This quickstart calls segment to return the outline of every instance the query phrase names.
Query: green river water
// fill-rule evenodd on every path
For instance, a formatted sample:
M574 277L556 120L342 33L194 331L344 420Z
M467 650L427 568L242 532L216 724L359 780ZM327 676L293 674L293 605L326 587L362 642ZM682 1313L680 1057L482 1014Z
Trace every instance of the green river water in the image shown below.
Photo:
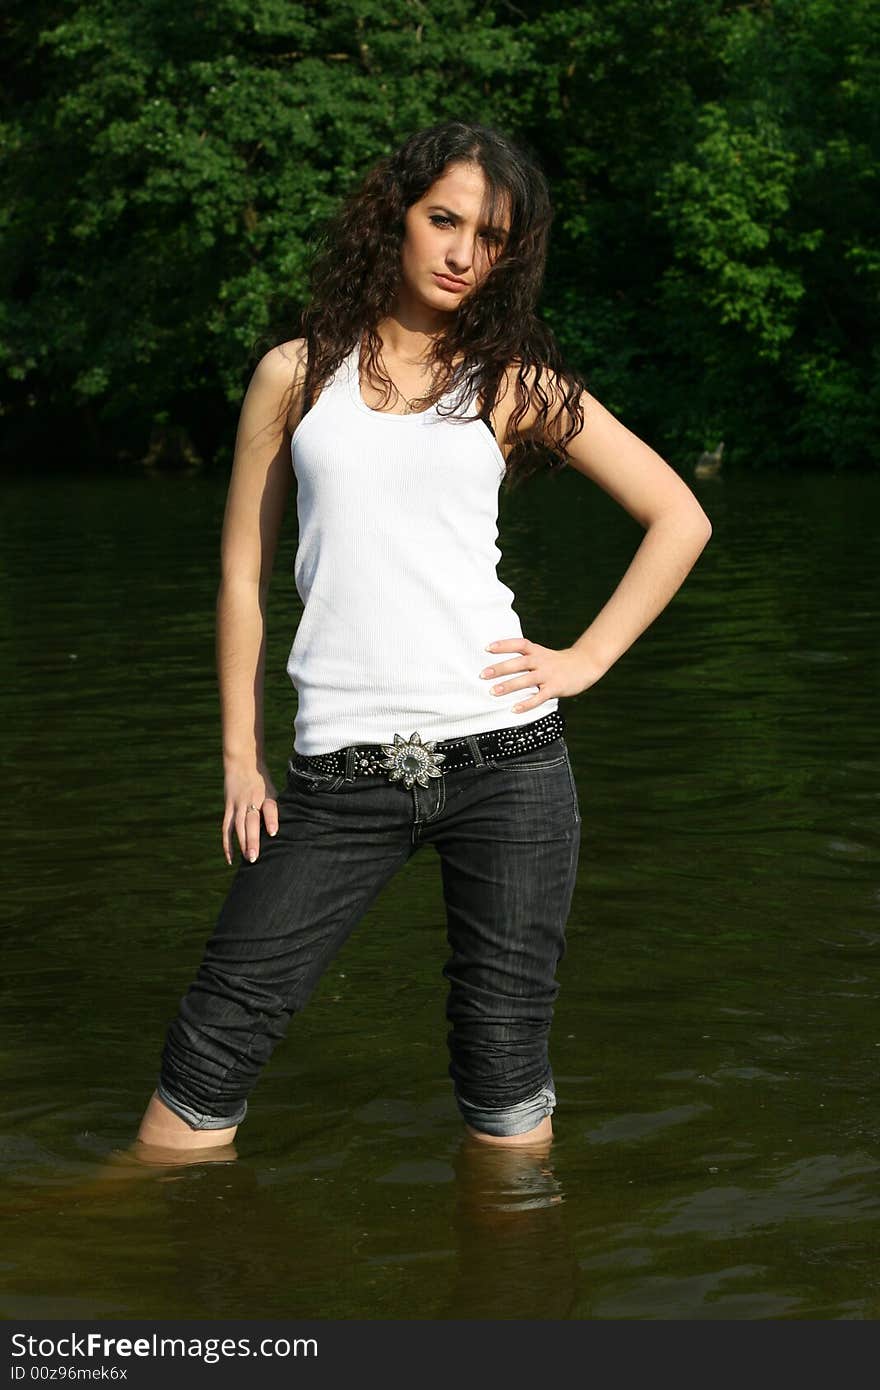
M157 1074L161 1044L232 878L220 850L223 789L213 625L226 478L69 476L6 478L2 525L5 906L0 1121L3 1318L862 1319L880 1316L880 1122L878 1118L880 877L876 535L880 478L727 475L692 485L713 522L714 536L672 604L594 688L563 704L583 820L581 859L550 1049L559 1098L548 1156L467 1146L447 1073L442 965L447 952L438 856L419 852L369 910L263 1072L230 1161L124 1172L108 1160L130 1145ZM502 500L500 576L514 589L525 634L547 646L569 645L608 598L642 536L639 526L583 477L570 470ZM293 737L294 694L284 668L300 609L291 573L297 533L292 496L270 596L266 689L267 752L280 790Z

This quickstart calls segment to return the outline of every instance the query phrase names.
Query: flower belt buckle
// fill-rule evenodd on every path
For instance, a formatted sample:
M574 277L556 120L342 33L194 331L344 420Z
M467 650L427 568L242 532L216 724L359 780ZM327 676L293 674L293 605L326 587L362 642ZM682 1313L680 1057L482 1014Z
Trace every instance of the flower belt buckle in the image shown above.
M436 778L443 775L439 764L445 761L445 754L433 752L438 740L423 743L418 732L413 732L408 741L399 733L394 733L394 744L381 745L386 757L378 766L387 771L389 782L402 781L408 791L416 781L425 788L429 785L429 778Z

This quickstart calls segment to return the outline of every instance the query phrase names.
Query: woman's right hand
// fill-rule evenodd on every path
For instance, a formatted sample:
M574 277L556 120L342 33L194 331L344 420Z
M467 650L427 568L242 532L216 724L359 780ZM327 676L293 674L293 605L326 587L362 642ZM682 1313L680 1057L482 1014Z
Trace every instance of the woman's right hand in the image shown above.
M261 822L265 822L268 833L273 836L277 833L279 821L276 789L266 766L252 764L226 766L225 773L225 809L221 835L223 850L228 866L232 864L232 832L234 827L244 858L253 863L258 857L260 844ZM258 809L247 809L252 806Z

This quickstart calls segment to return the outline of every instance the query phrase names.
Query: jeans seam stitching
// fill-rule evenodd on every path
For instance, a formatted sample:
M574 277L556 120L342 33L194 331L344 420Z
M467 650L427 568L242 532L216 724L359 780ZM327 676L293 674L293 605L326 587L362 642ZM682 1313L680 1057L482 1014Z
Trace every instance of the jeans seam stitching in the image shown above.
M566 754L559 758L551 761L539 762L527 762L519 763L508 760L501 760L487 765L499 770L518 771L538 771L562 765L566 760Z

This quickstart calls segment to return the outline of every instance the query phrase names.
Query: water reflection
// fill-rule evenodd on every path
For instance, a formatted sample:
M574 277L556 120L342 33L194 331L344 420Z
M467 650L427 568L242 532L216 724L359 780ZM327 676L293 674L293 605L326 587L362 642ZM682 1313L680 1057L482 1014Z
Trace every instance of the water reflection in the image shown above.
M218 848L222 808L212 626L226 479L35 478L9 483L0 525L8 598L0 614L5 795L18 809L7 830L0 1149L4 1241L2 1315L403 1317L876 1318L880 1304L876 961L880 937L875 575L863 558L873 544L880 478L726 477L712 495L713 542L675 603L598 685L565 710L585 826L551 1049L560 1092L550 1153L501 1150L464 1137L445 1076L443 997L444 917L436 864L417 857L370 911L261 1079L247 1125L228 1154L163 1157L127 1150L156 1079L161 1041L229 886ZM501 575L520 597L528 628L549 644L569 642L606 600L641 536L632 520L572 473L505 505ZM290 511L268 605L266 741L277 774L285 765L294 708L284 666L299 607L291 570L296 520Z
M39 1219L40 1238L32 1227L37 1250L56 1233L51 1268L63 1261L71 1216L89 1236L89 1267L106 1258L108 1271L120 1265L114 1247L119 1230L150 1221L154 1234L145 1251L147 1284L163 1269L162 1306L195 1309L211 1317L234 1316L243 1285L258 1293L260 1306L277 1315L352 1316L340 1275L368 1289L382 1282L391 1268L411 1271L440 1263L446 1291L430 1315L439 1318L562 1318L571 1316L578 1281L578 1262L569 1222L564 1219L562 1186L551 1159L552 1142L490 1147L464 1132L452 1150L450 1161L404 1158L377 1178L408 1193L418 1188L444 1197L446 1249L408 1247L404 1241L424 1238L419 1222L396 1220L393 1240L373 1222L356 1235L338 1208L327 1162L301 1163L296 1154L241 1158L235 1144L178 1151L136 1141L125 1149L112 1150L94 1172L47 1171L41 1183L20 1184L10 1213ZM21 1317L39 1305L49 1317L47 1298L33 1286L19 1290L11 1305ZM90 1310L112 1316L114 1306L98 1300L71 1316L85 1316ZM395 1316L420 1316L416 1301L393 1311ZM114 1305L121 1317L126 1304Z
M553 1140L513 1148L491 1147L467 1134L455 1156L456 1203L451 1223L457 1237L455 1277L444 1309L436 1315L448 1319L561 1319L570 1317L578 1285L578 1265L570 1227L562 1211L563 1191L551 1158Z

